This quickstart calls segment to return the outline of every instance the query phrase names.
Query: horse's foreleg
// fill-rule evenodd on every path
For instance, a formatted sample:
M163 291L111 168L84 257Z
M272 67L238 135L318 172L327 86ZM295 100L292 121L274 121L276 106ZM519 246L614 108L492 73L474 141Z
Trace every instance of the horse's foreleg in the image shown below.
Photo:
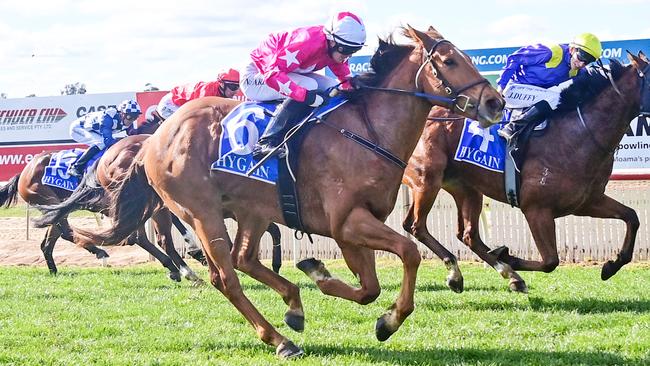
M536 271L551 272L559 265L559 260L555 232L555 225L554 218L550 209L544 208L525 209L524 213L537 248L542 258L542 261L536 261L526 260L508 255L504 255L503 261L511 265L514 270Z
M613 218L623 220L626 224L626 233L621 250L617 256L616 260L610 260L605 263L601 272L601 279L606 280L610 278L620 270L622 266L628 263L632 260L633 253L637 232L640 225L638 216L635 210L615 200L608 196L604 195L599 199L595 201L590 205L576 212L575 215L582 216L589 216L599 218Z
M201 211L193 210L194 217L192 225L201 242L208 261L210 272L211 282L237 309L255 329L260 339L265 343L276 347L276 352L280 357L287 358L303 355L303 350L278 332L259 312L243 292L232 262L230 254L231 243L224 222L221 209L212 204L204 204Z
M376 336L381 341L388 339L401 325L414 309L414 294L417 272L421 259L415 243L394 231L376 218L365 208L356 207L349 214L337 234L337 241L351 245L359 245L369 249L387 251L395 254L402 260L404 269L402 284L399 296L389 310L377 320L376 329Z
M461 190L457 189L452 192L458 211L460 239L466 245L483 260L498 271L503 278L509 279L509 286L512 291L527 293L527 287L524 281L509 265L499 261L496 256L489 253L489 249L484 243L480 237L479 226L479 220L482 209L483 194L475 190L465 188Z
M58 270L54 261L53 256L53 250L57 240L60 236L60 232L56 225L50 225L47 230L44 238L41 243L41 249L43 253L46 263L51 274L56 274Z
M281 295L283 300L289 307L284 318L286 324L296 331L301 332L304 330L304 312L300 296L299 288L297 286L263 265L259 260L259 241L264 232L267 227L267 222L258 219L244 214L238 216L238 229L231 255L235 268L247 274L253 278L271 288Z
M350 285L331 275L326 268L324 263L319 260L312 258L306 259L297 263L297 267L315 282L318 287L324 294L341 298L356 302L363 305L373 302L380 295L380 288L376 273L374 251L370 249L344 243L337 242L342 252L343 257L346 263L353 274L359 278L361 287L357 288Z
M455 292L459 293L463 291L463 277L458 265L457 258L450 252L436 239L429 232L426 225L427 217L431 210L440 188L440 184L425 184L423 192L417 188L412 188L413 201L409 208L409 211L403 223L403 228L414 236L437 255L443 262L448 270L448 275L446 281L449 288Z
M153 244L148 240L144 227L145 226L141 226L138 230L138 239L136 244L145 250L150 254L156 258L161 264L169 270L169 275L170 279L178 282L182 279L178 268L174 264L172 260L166 255L162 252Z
M271 236L273 245L272 250L272 268L275 273L279 273L279 271L282 265L281 235L279 227L274 223L270 223L266 230Z
M195 285L203 284L203 280L201 280L179 255L175 248L172 238L171 228L172 226L172 221L171 214L167 208L161 209L152 216L153 223L157 241L159 246L163 248L166 254L179 269L181 274Z

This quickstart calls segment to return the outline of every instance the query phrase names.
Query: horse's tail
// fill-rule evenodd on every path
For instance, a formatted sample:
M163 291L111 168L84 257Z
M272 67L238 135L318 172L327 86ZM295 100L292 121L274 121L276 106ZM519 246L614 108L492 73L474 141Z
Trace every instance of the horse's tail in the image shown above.
M0 189L0 206L7 208L17 203L18 187L18 182L20 175L19 173L12 178L10 180L7 184Z
M97 182L95 174L86 174L75 191L65 200L57 204L51 205L36 205L35 207L42 212L42 216L32 220L36 227L44 227L55 224L74 211L83 209L96 212L105 207L103 203L106 198L106 192L102 186Z
M107 192L108 200L111 204L109 214L113 222L113 226L99 232L94 232L73 228L75 239L86 240L95 244L114 245L120 243L149 219L161 203L161 199L149 184L143 165L135 161L129 168L123 178L116 182L115 188Z

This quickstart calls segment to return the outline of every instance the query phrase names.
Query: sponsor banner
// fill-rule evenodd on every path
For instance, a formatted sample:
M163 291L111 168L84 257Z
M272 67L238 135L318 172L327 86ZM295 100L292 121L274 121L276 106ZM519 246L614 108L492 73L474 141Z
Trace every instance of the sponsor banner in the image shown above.
M522 46L517 47L492 48L480 49L472 49L464 50L480 72L499 72L505 65L508 56ZM638 51L643 51L646 55L650 54L650 39L607 41L602 42L603 48L602 59L605 64L609 63L609 58L615 59L625 64L629 63L625 50L628 50L636 55ZM349 61L351 71L354 74L371 71L370 62L371 56L368 55L352 56ZM326 76L334 77L330 70L326 68Z
M26 164L39 154L43 152L58 151L66 149L79 148L86 148L86 146L81 144L61 144L59 145L48 145L26 146L0 146L0 181L8 181L9 179L22 171Z
M135 93L112 93L108 94L81 94L65 96L47 97L37 97L14 99L0 99L0 146L32 144L55 141L60 142L70 140L69 127L74 120L90 112L105 109L110 106L115 106L125 99L135 99Z

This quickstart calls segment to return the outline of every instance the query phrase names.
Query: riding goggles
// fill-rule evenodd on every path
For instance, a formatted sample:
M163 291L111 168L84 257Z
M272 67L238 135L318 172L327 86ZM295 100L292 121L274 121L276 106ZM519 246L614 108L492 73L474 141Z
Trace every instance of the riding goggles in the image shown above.
M585 63L586 64L588 64L595 61L597 59L590 54L584 50L579 48L576 48L577 52L576 56L578 60Z

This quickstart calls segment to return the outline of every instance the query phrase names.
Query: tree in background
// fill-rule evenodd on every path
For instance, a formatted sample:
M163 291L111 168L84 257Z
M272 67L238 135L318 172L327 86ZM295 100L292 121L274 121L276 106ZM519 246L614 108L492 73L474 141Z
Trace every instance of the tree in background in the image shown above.
M61 96L62 95L86 94L86 88L84 83L81 83L77 82L73 84L67 84L61 92Z
M155 86L150 83L147 83L146 82L144 91L159 91L159 88Z

